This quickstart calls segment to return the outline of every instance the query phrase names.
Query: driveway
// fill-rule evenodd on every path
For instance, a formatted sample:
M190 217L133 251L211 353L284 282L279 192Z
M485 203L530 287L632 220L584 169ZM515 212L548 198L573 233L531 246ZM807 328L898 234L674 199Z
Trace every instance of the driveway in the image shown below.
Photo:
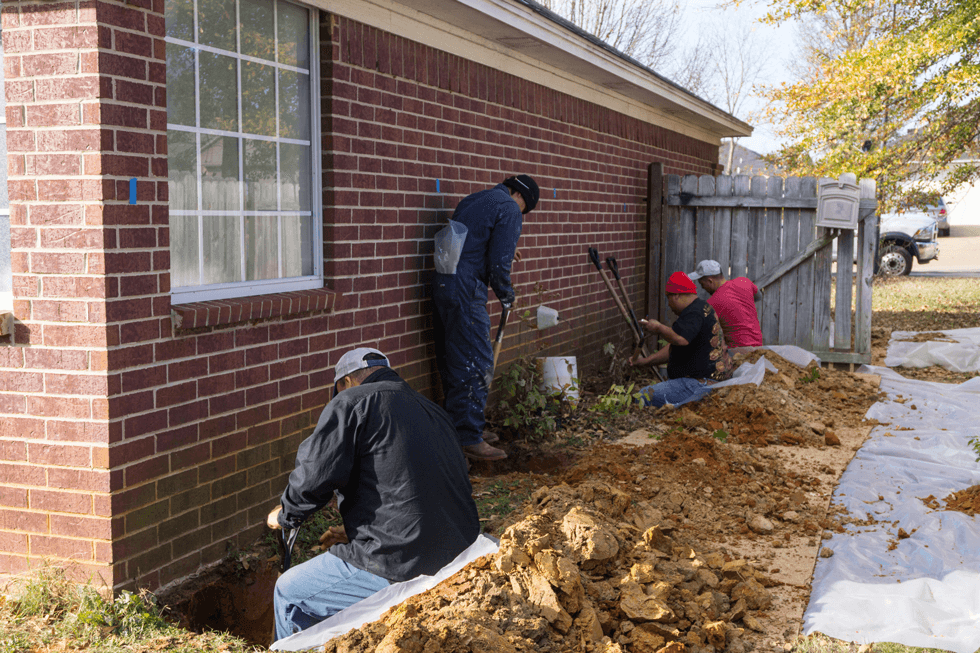
M940 253L939 258L924 265L914 263L910 276L941 276L964 277L980 277L980 224L961 224L951 223L951 236L939 238Z

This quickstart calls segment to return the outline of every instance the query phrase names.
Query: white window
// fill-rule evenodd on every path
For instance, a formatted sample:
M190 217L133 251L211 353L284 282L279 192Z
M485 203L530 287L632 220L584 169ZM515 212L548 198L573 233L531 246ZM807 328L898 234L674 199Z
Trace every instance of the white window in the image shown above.
M322 287L322 248L318 148L316 50L318 40L316 14L308 8L279 0L166 0L169 198L172 302L181 303Z

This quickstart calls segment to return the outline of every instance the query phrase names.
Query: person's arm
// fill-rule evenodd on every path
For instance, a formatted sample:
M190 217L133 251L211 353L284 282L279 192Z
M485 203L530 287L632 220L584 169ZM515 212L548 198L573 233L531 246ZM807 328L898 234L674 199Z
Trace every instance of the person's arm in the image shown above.
M296 464L281 499L281 512L276 516L279 526L296 529L305 519L328 503L334 495L334 491L345 486L349 479L355 457L355 436L357 425L355 413L346 402L332 401L325 409L313 434L301 443L296 455ZM273 518L270 512L269 521Z
M489 284L500 301L509 304L514 302L515 296L510 277L511 265L514 260L518 241L521 233L523 218L517 203L509 199L498 207L499 212L496 217L496 221L492 228L488 246L488 262Z
M646 330L655 335L659 338L663 338L667 343L679 346L687 346L689 341L675 332L668 326L656 320L645 320L640 320L641 325Z
M638 357L635 359L631 357L629 361L632 366L661 365L668 362L670 346L669 344L647 357Z

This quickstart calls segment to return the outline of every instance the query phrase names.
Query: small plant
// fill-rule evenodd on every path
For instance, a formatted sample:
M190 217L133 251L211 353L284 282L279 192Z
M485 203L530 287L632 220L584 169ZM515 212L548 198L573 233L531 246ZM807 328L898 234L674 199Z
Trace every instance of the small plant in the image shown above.
M800 380L803 384L811 383L819 379L820 375L820 367L814 366L810 371L802 376Z
M503 425L524 433L530 439L540 439L556 430L557 424L555 416L561 414L561 399L557 396L540 390L541 375L533 361L526 357L514 362L501 377L501 386L504 392L505 398L499 402L499 408L504 415Z
M976 455L975 462L980 462L980 438L976 437L968 439L968 442L971 447Z
M629 414L631 408L640 400L641 396L639 392L633 392L635 385L631 383L627 386L613 384L607 393L599 397L596 403L589 410L592 412L600 412L612 416L624 416Z
M725 430L719 429L712 432L712 437L722 442L726 442L729 434Z

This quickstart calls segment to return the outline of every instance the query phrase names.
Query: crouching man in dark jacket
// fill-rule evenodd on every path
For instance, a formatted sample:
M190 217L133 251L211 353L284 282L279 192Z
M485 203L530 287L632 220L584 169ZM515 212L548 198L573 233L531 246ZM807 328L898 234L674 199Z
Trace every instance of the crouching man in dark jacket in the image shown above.
M320 539L326 544L337 542L329 551L289 570L278 579L274 594L277 640L307 628L395 582L436 573L476 540L480 527L467 470L453 423L443 409L414 391L389 366L387 358L376 349L358 348L343 355L335 369L335 396L324 409L313 434L299 446L295 466L278 507L267 516L271 528L295 528L330 501L336 491L344 529L334 527Z

